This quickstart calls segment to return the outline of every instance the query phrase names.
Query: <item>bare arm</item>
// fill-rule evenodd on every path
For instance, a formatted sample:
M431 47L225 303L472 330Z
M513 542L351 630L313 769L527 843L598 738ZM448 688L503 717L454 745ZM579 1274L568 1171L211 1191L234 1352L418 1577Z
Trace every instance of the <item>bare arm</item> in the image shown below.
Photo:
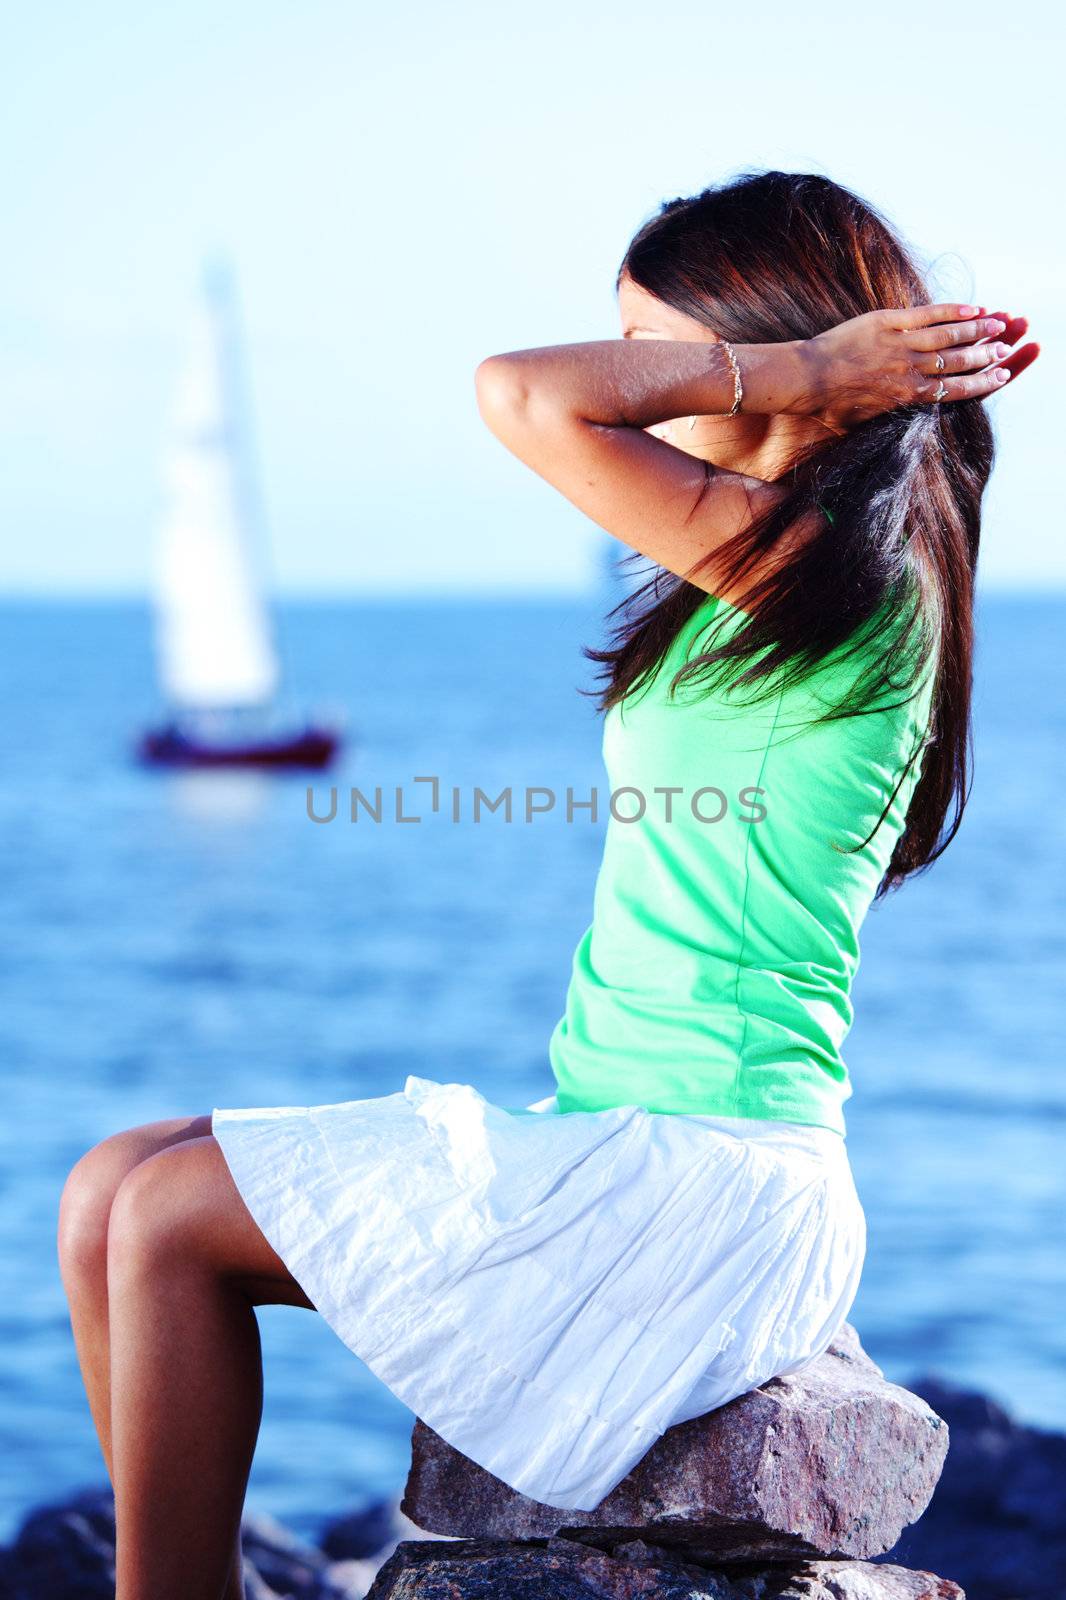
M607 340L512 353L491 358L477 369L478 406L487 425L510 450L608 532L655 563L682 576L750 521L782 491L739 474L720 470L643 431L658 422L691 414L727 414L734 401L734 380L722 346L704 342ZM761 405L784 411L791 389L798 387L802 359L797 346L739 347L747 411ZM715 575L706 568L690 580L713 592Z
M716 469L643 431L657 423L687 415L728 414L734 399L733 377L724 351L716 343L616 339L514 352L489 358L477 370L478 403L486 424L511 451L607 531L660 566L714 592L714 572L692 573L696 563L720 548L785 491L777 486ZM743 376L745 413L814 415L838 430L902 404L932 399L943 381L943 399L962 399L994 392L1000 382L989 345L977 342L1004 331L1003 321L962 316L968 307L941 305L865 314L809 341L734 346ZM943 373L934 365L942 350Z

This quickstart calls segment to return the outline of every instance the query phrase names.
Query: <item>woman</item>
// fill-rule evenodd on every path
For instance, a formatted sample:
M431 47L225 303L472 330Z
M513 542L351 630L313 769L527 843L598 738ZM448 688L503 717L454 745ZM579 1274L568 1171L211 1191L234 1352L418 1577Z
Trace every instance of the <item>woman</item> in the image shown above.
M866 1234L845 1151L842 1105L851 1091L842 1057L861 922L871 900L936 858L958 826L966 789L974 567L993 442L982 401L1036 358L1023 318L934 304L904 247L870 206L825 178L768 172L666 206L631 242L618 281L623 338L492 357L477 372L478 401L487 424L516 455L659 571L598 658L605 671L605 751L615 793L591 927L578 948L565 1013L549 1044L557 1094L528 1108L497 1108L470 1086L411 1076L396 1094L327 1106L220 1110L137 1128L106 1139L78 1162L63 1191L58 1245L79 1359L117 1500L118 1600L240 1596L239 1521L262 1403L256 1304L279 1302L316 1309L401 1399L453 1444L525 1493L561 1507L594 1507L665 1430L820 1355L844 1321L858 1286Z

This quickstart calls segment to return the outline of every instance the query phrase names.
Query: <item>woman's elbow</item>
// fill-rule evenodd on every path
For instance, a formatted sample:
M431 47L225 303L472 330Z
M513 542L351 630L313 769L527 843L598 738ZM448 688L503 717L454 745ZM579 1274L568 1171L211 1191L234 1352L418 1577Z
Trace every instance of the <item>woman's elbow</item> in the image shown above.
M562 397L548 376L538 371L534 362L525 360L523 356L500 355L485 359L476 370L476 387L480 414L491 431L512 449L519 444L526 446L539 439L554 440L572 424L573 419Z
M523 417L528 411L529 401L528 388L518 369L518 364L507 357L497 355L483 360L476 369L475 384L479 412L486 425L495 433L509 432L520 425Z

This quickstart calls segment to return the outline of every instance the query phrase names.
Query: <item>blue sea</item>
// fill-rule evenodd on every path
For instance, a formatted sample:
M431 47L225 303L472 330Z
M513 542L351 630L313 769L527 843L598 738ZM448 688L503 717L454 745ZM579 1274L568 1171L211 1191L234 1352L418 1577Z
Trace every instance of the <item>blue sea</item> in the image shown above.
M133 604L6 604L0 610L1 1066L5 1109L0 1147L4 1226L0 1256L0 1538L31 1504L105 1478L78 1372L55 1254L56 1207L67 1170L90 1145L123 1126L225 1106L324 1103L397 1091L408 1073L473 1084L497 1103L519 1107L552 1092L546 1042L562 1007L573 947L589 920L603 821L468 815L473 788L605 789L594 707L576 691L594 680L579 645L603 637L595 601L486 600L287 605L278 617L289 681L310 705L344 707L351 737L335 773L311 780L320 815L339 786L339 817L329 825L308 820L306 776L169 776L142 770L130 758L132 740L157 710L148 612ZM855 1091L846 1106L850 1155L869 1224L867 1266L852 1317L872 1357L898 1382L930 1369L993 1394L1021 1419L1066 1429L1066 1063L1064 1059L1066 699L1062 693L1066 600L986 596L979 613L973 792L960 834L934 869L870 912L855 993L857 1019L845 1051ZM248 1503L311 1535L325 1517L403 1486L412 1416L310 1311L264 1307L265 1413ZM351 786L384 793L382 822L346 820ZM396 787L423 822L395 821ZM441 808L430 807L429 775L440 780Z

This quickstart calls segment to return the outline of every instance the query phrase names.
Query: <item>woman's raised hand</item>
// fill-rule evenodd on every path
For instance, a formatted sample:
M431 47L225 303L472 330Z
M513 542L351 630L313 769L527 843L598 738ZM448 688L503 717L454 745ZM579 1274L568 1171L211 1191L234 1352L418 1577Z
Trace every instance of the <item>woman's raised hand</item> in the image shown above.
M939 304L865 313L803 343L803 355L811 380L800 408L824 421L830 428L845 429L900 406L987 397L1019 374L1039 355L1039 345L1032 343L1013 349L1028 327L1027 319L1002 313L984 314L984 308L955 304Z

